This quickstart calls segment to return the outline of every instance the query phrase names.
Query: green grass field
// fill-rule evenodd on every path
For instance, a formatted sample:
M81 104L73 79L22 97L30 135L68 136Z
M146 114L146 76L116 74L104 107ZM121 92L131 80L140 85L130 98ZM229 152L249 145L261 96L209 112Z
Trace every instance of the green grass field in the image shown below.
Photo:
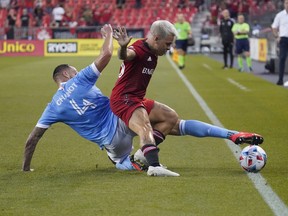
M43 110L57 88L52 79L52 71L57 64L68 63L79 69L91 63L93 58L89 57L65 58L47 58L33 57L11 58L0 57L0 96L1 108L0 135L1 139L0 164L0 215L118 215L203 215L207 216L240 215L274 215L239 164L223 139L209 138L177 137L167 137L164 143L160 145L160 160L172 170L181 174L180 178L153 178L139 172L125 172L116 170L107 158L106 153L93 144L80 137L71 129L62 124L56 124L47 131L37 147L31 166L36 171L28 173L21 172L21 166L25 140L35 125ZM224 126L230 129L258 132L264 136L265 141L262 146L268 154L268 162L261 174L277 195L288 205L288 145L287 141L288 105L288 89L277 86L251 74L238 72L234 70L220 70L221 64L204 56L188 56L187 65L183 72L187 78ZM147 96L170 106L176 110L181 118L211 122L165 57L161 57L156 71L153 76ZM97 84L105 94L109 95L117 77L120 61L113 57L110 65L103 73ZM227 79L233 80L249 90L243 91ZM139 147L135 138L135 150Z

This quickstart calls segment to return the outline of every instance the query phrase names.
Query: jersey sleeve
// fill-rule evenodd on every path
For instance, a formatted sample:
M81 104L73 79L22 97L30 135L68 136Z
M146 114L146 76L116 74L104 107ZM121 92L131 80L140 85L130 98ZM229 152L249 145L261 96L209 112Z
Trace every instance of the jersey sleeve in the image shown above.
M271 27L276 29L279 28L280 22L279 14L277 14L271 26Z
M53 124L59 121L58 117L57 116L56 114L55 116L55 112L53 112L50 106L50 104L48 104L46 108L42 114L42 115L38 121L36 125L37 127L44 128L48 128Z
M94 86L101 73L99 71L96 67L94 63L93 63L88 66L80 71L75 79L78 83Z

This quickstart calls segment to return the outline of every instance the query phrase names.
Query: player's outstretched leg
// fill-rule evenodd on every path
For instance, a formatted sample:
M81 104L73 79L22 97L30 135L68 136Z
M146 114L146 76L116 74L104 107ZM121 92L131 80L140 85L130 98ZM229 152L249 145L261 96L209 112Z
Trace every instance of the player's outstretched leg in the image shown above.
M181 136L188 135L198 137L215 137L220 138L229 139L238 145L239 144L247 143L248 144L257 145L262 144L264 140L262 136L256 133L240 132L232 130L230 130L203 122L195 120L179 120L171 132L170 135L183 135Z

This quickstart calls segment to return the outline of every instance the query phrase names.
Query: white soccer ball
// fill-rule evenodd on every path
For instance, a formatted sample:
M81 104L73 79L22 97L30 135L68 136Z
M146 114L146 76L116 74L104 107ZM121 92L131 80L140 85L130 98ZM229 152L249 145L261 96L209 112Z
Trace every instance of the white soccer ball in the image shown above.
M267 160L267 155L265 151L260 147L256 145L252 145L245 147L242 151L239 157L239 162L241 166L245 171L250 172L256 173L263 169L266 164Z

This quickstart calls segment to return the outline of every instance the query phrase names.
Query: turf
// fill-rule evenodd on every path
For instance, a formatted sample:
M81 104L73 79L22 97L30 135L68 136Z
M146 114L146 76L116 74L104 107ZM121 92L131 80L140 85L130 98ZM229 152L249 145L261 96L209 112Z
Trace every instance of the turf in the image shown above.
M69 63L80 69L94 60L90 57L64 58L47 58L33 57L11 58L1 57L0 62L0 92L1 108L0 135L1 139L0 164L0 215L147 215L248 215L274 215L254 187L223 140L214 138L167 137L165 143L161 144L160 160L172 170L181 173L180 178L152 178L138 172L125 172L116 170L107 158L106 154L95 145L81 138L65 125L57 124L49 129L38 145L31 165L36 171L29 173L20 172L25 141L57 87L53 82L51 76L54 67L62 63ZM237 130L255 131L266 137L263 146L268 155L268 164L261 172L267 182L286 204L288 204L288 159L287 155L288 149L286 141L288 116L287 112L288 102L288 91L251 74L238 72L234 70L222 71L219 63L205 56L189 56L183 72L225 127ZM209 122L208 118L184 85L165 57L162 57L151 82L147 96L167 104L175 109L182 119L196 119ZM110 95L121 62L114 58L103 73L97 84L106 95ZM244 91L229 82L227 77L246 87L250 91ZM138 140L135 138L135 148L138 149Z

